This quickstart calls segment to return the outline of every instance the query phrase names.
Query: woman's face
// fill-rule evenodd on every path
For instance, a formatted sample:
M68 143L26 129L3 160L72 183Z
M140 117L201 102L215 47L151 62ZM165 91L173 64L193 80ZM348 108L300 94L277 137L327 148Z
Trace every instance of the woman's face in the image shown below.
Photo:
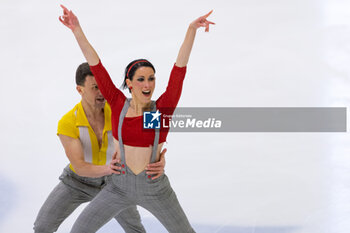
M132 87L132 90L133 98L135 98L142 103L149 103L151 100L155 86L155 75L154 70L150 67L144 67L140 66L136 71L132 79L132 81L128 80L126 81L130 81L126 84L130 87Z

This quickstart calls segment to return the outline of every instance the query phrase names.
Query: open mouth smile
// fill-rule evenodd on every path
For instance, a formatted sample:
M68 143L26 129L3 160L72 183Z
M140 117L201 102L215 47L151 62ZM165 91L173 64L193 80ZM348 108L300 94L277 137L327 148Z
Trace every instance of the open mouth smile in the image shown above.
M148 97L149 95L150 97L151 91L149 90L147 91L142 91L142 94Z

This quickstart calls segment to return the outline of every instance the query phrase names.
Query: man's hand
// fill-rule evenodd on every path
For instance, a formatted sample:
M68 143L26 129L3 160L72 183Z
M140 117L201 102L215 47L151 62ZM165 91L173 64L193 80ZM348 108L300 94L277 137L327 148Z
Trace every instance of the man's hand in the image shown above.
M120 162L121 162L119 158L117 158L117 151L113 154L112 159L108 167L108 171L109 175L114 174L120 174L121 169Z
M120 165L119 167L120 163L120 159L114 158L110 163L108 167L108 171L109 175L114 174L120 174L121 169L122 169Z
M165 162L166 164L165 158L165 154L167 150L168 149L163 149L163 150L160 155L160 159L159 162L148 164L146 168L147 171L146 174L151 175L157 174L155 175L157 176L152 177L152 180L159 178L163 173L164 175Z

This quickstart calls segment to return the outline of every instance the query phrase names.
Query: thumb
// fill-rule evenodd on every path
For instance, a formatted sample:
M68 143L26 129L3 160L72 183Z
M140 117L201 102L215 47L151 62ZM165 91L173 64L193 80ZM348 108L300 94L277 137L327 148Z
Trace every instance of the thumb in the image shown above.
M165 156L165 154L167 151L166 147L165 149L163 149L160 155L161 158L164 158Z
M116 159L118 153L116 152L118 151L115 151L112 157L112 159Z

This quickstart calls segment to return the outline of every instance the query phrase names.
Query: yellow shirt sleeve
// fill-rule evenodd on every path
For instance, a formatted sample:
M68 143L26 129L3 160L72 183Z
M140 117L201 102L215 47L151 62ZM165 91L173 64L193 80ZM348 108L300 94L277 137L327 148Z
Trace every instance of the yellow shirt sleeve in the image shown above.
M62 134L60 135L65 135L74 138L78 138L79 136L79 132L77 127L76 126L76 117L74 113L70 112L67 113L67 114L63 116L59 122L58 121L57 135Z

